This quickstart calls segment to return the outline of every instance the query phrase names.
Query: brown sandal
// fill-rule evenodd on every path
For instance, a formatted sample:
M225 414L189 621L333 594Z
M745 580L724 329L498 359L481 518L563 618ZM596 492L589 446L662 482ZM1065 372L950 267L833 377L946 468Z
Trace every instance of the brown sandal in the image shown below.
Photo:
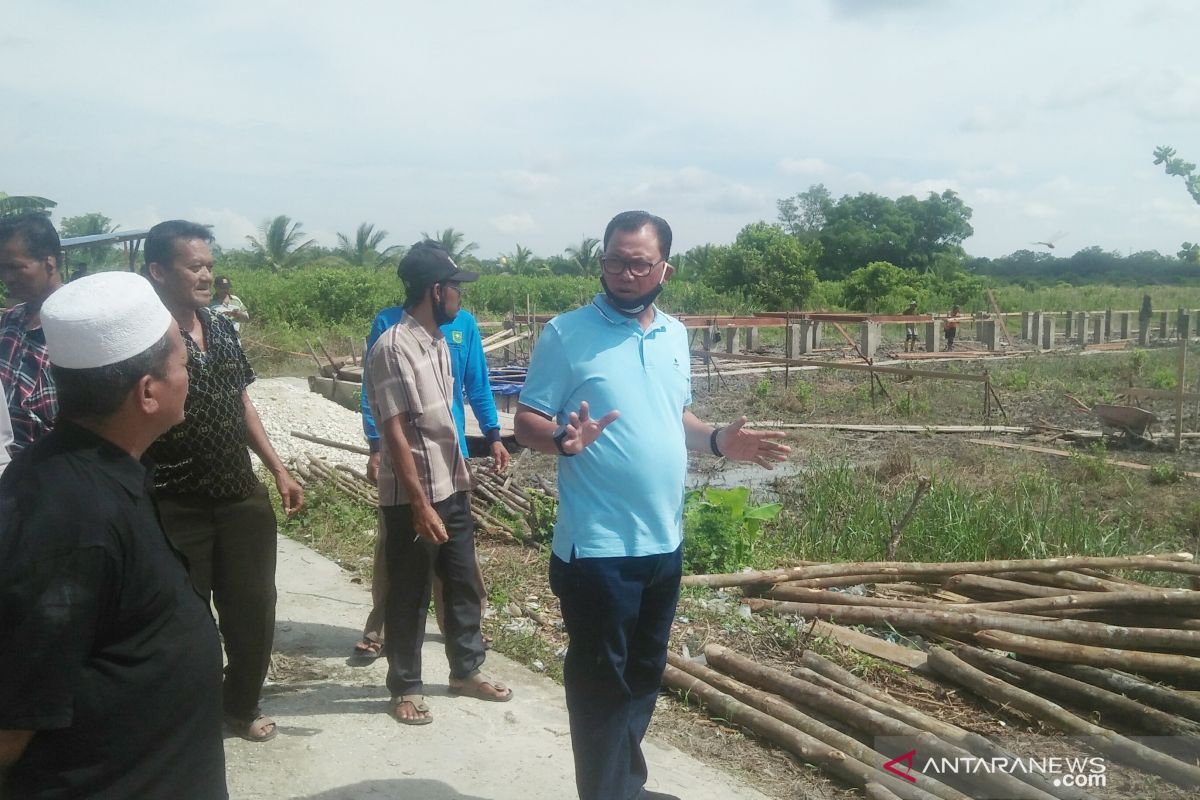
M276 737L278 730L276 722L265 715L260 714L250 720L241 719L225 714L225 723L234 733L244 740L257 743L267 742Z
M434 722L429 707L425 701L425 696L417 694L402 695L398 703L393 697L392 715L401 723L408 725L425 725ZM400 708L406 704L410 705L416 713L424 716L404 717L399 712Z
M490 702L507 702L512 699L513 693L511 689L500 682L486 678L478 674L461 683L450 683L448 692L453 695L467 697Z

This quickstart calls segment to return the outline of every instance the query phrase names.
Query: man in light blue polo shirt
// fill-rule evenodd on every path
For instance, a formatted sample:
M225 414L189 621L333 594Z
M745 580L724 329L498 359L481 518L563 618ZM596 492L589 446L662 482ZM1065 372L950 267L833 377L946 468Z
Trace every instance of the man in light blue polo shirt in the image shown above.
M519 443L558 456L559 505L549 574L570 639L563 672L580 800L638 800L673 796L644 790L647 772L640 745L650 721L663 672L682 571L682 513L688 448L767 466L786 458L790 448L776 442L784 433L745 430L745 419L716 430L691 414L690 354L685 326L653 305L674 269L667 263L673 234L665 220L640 210L620 213L608 224L603 240L602 289L591 304L552 319L537 340L515 421Z

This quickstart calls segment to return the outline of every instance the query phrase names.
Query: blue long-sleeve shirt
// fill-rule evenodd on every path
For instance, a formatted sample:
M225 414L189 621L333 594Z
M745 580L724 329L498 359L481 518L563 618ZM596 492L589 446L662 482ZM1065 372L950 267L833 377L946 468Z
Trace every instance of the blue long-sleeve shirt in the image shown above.
M450 354L454 382L452 412L457 429L460 448L464 457L468 456L465 432L464 394L468 399L479 426L489 444L500 439L500 427L494 399L491 389L486 359L478 326L473 316L465 310L460 310L452 322L441 326ZM369 404L368 381L365 371L367 359L364 355L364 371L361 395L361 408L364 432L372 453L380 449L380 436ZM379 311L372 324L366 346L366 354L383 333L403 317L403 306L392 306Z

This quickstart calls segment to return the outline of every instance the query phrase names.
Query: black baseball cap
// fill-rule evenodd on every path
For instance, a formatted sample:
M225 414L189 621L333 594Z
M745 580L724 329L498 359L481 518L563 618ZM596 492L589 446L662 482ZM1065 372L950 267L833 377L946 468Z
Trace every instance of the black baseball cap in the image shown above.
M460 269L443 247L430 242L421 242L414 245L400 262L398 270L399 277L406 285L421 288L444 282L467 282L476 281L479 277L478 273Z

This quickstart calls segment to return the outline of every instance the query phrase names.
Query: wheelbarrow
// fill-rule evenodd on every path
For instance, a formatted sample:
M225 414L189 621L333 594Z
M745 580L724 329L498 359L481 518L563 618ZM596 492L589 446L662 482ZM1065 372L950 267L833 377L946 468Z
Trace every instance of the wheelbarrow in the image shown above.
M1158 423L1159 419L1154 413L1134 406L1100 404L1091 407L1090 411L1100 421L1102 429L1123 433L1134 445L1152 445L1153 441L1148 434L1150 427Z

